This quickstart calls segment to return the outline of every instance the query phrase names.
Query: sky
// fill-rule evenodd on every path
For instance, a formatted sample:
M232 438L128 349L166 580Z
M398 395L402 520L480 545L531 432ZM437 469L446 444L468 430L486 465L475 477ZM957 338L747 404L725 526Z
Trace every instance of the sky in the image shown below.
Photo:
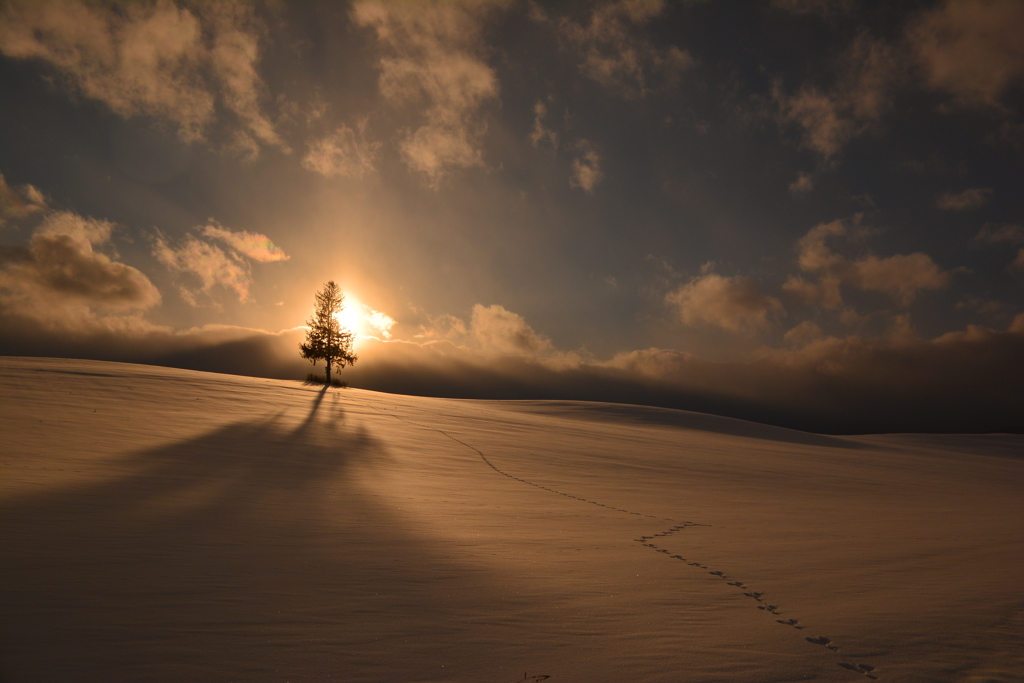
M343 374L354 387L459 397L611 400L694 409L822 431L1024 431L1024 42L1024 3L1012 1L866 3L849 0L775 0L756 3L626 1L599 3L463 2L32 2L0 3L0 354L98 358L297 379L314 369L297 354L316 291L329 279L343 287L360 360Z

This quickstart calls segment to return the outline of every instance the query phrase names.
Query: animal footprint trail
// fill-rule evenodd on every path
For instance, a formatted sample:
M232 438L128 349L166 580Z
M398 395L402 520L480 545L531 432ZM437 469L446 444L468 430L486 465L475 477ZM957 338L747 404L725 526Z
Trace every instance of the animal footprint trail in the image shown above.
M642 513L615 507L562 492L554 488L510 474L489 461L477 447L455 437L443 430L416 422L391 413L384 413L379 409L368 403L360 403L368 408L410 425L435 432L452 440L479 456L486 466L505 477L524 484L545 490L549 493L585 503L616 512L666 521L676 521L665 517L658 517L654 515L646 515Z
M804 639L813 644L825 646L828 649L834 651L838 651L839 647L832 643L831 639L824 636L818 637L807 637Z
M671 555L669 550L648 541L654 538L668 536L688 526L703 526L705 525L688 524L674 527L668 531L641 537L634 540L647 547L693 567L707 569L707 566L695 561L688 561L680 555ZM742 581L728 581L726 585L740 589L743 595L755 601L758 609L777 616L781 615L780 606L766 602L764 591L754 591ZM860 673L873 680L877 680L879 676L875 667L865 664L842 662L838 664L845 669ZM832 652L838 652L840 648L827 636L804 637L808 643L821 646ZM803 630L807 627L801 624L797 618L776 619L777 624L793 627L798 630ZM730 578L723 571L719 570L708 571L709 575L724 579Z
M497 473L512 480L555 494L571 499L625 514L654 519L660 519L654 515L645 514L616 507L560 491L513 475L497 467L480 450L440 429L413 422L392 413L385 413L392 417L411 425L438 433L476 453L485 464ZM681 556L650 542L652 539L668 537L691 527L708 527L712 525L686 521L661 532L646 536L642 536L634 540L642 545L690 566L705 569L710 567L695 561L689 561ZM741 581L731 581L726 584L744 591L743 595L751 598L758 602L757 608L777 616L781 615L779 606L765 602L763 598L764 593L752 590ZM839 662L838 665L844 669L860 673L873 680L879 679L875 667L866 664ZM831 651L836 652L840 649L828 636L805 637L810 644L822 646ZM780 624L802 630L807 627L799 624L798 619L775 620ZM730 578L722 570L712 570L707 573L724 580ZM545 680L548 676L539 676L525 680ZM676 521L668 518L660 518L667 522ZM372 406L367 406L380 412L380 410Z

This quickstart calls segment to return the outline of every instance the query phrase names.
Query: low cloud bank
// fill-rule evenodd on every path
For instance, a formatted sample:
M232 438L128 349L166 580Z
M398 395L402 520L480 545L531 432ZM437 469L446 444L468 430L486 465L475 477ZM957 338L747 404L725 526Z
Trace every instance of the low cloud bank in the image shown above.
M1019 406L1020 387L1024 385L1024 316L1019 316L1010 330L1003 332L977 327L935 339L865 340L854 337L817 339L799 349L765 350L753 360L717 364L678 351L651 349L622 353L606 362L553 352L546 356L486 353L443 341L420 343L360 339L360 362L340 375L350 386L391 393L471 399L564 399L641 404L711 413L820 433L937 432L1024 432L1024 419ZM138 334L103 332L74 337L50 333L29 318L6 319L7 330L0 338L0 355L73 357L145 363L198 370L297 380L313 369L296 351L305 331L299 329L273 334L240 328L210 327L176 333L157 329Z

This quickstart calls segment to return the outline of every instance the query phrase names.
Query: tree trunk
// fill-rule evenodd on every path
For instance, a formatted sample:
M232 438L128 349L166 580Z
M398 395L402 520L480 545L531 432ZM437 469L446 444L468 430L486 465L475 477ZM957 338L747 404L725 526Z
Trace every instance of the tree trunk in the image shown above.
M325 360L326 362L326 371L325 376L326 378L325 387L330 387L331 383L331 368L333 359L330 354L330 352L333 347L333 336L332 331L329 327L327 337L327 351Z

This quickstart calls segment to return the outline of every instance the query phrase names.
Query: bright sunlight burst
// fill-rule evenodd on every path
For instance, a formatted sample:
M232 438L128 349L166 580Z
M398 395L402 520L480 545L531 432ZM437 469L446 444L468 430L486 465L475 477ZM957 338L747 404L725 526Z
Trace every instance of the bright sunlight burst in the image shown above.
M344 303L344 309L335 315L341 326L358 335L364 335L366 332L366 326L362 312L364 307L356 298L346 293Z
M372 336L387 339L391 337L390 329L395 323L394 319L389 316L366 305L351 295L346 293L344 302L345 308L336 317L341 325L357 335L362 336Z

